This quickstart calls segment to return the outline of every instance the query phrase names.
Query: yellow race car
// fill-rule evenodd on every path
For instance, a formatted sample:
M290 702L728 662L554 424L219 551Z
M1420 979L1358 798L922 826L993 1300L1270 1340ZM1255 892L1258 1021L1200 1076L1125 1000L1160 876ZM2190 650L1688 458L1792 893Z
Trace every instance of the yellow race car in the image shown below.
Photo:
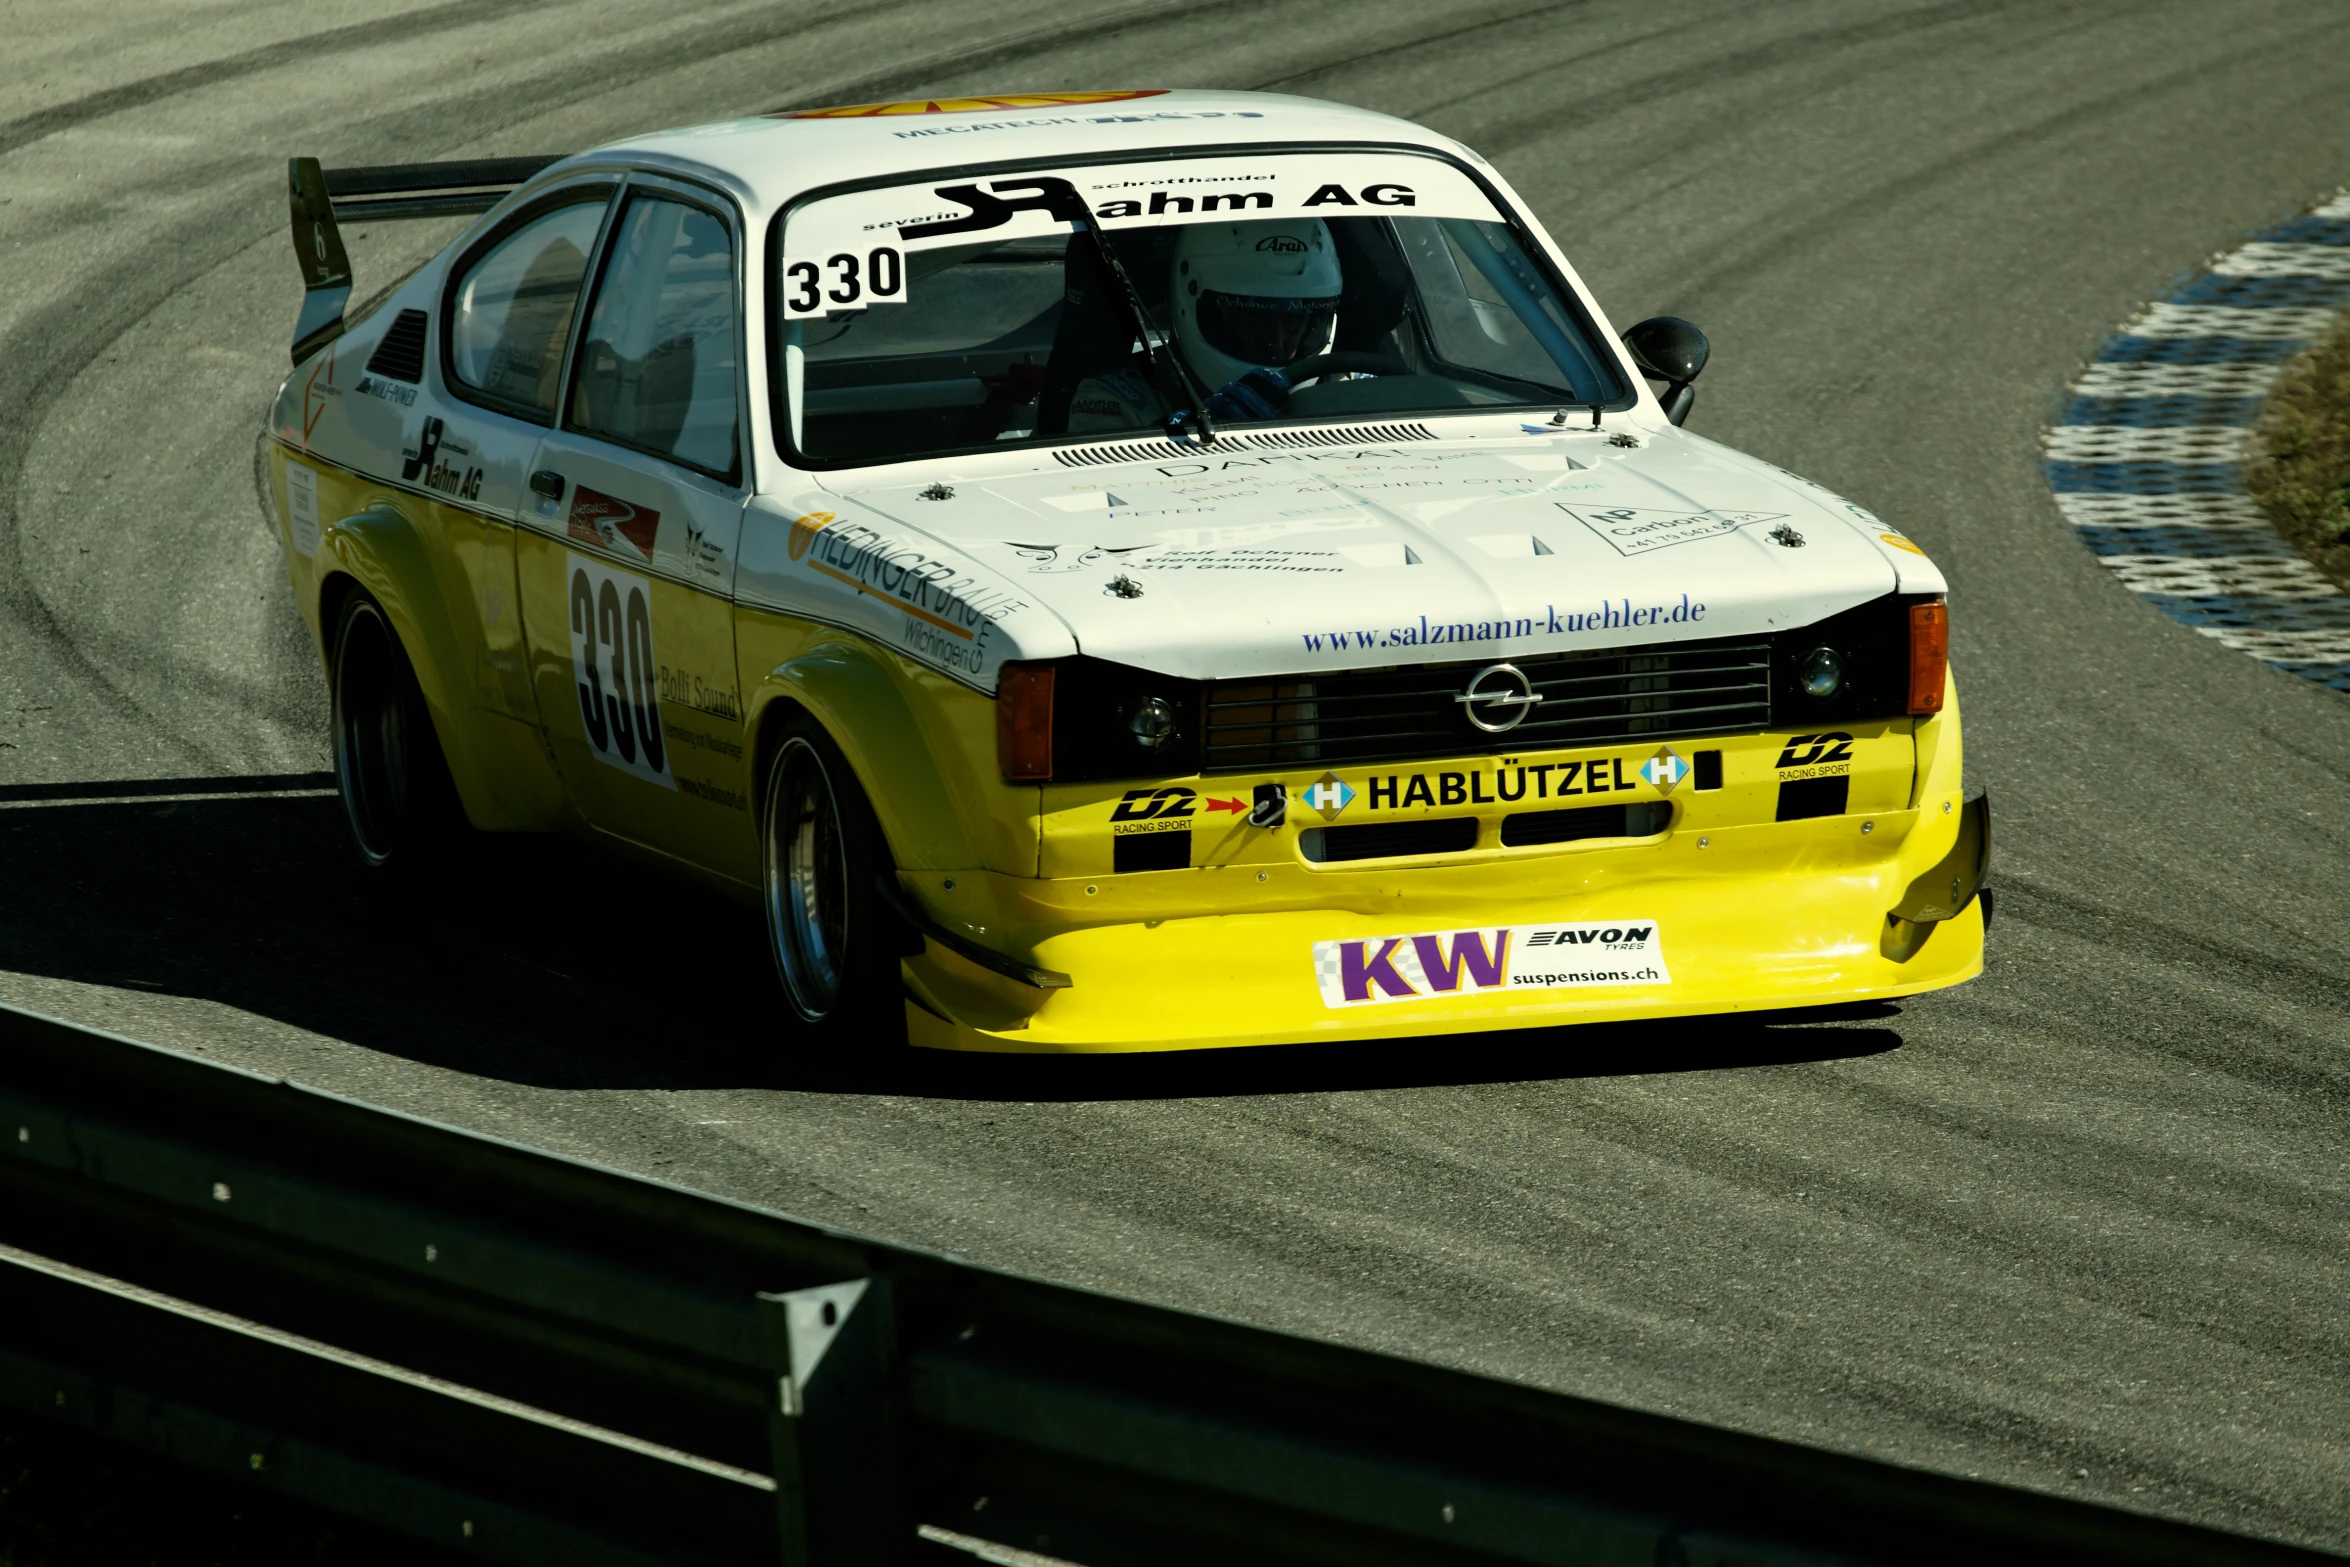
M1139 1050L1394 1036L1847 1002L1955 985L1982 968L1988 805L1964 799L1942 576L1900 531L1814 485L1684 431L1705 340L1668 317L1616 334L1540 225L1477 153L1406 121L1293 97L1221 92L1113 92L929 101L765 116L642 137L571 157L332 171L295 159L290 201L307 291L268 464L292 583L330 675L335 770L358 854L387 878L426 879L478 831L569 831L631 845L761 901L785 1000L811 1042L1033 1051ZM337 217L479 213L463 235L354 324Z

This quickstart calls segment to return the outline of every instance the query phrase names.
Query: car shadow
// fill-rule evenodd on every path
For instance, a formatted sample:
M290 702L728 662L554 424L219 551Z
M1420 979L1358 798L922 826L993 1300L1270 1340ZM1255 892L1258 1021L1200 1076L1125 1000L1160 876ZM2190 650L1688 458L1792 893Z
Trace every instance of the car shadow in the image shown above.
M1115 1056L969 1056L900 1051L833 1060L798 1049L754 909L565 839L481 836L443 887L419 899L386 895L355 866L328 778L265 779L0 788L0 968L89 984L202 999L357 1046L463 1073L551 1088L750 1088L986 1100L1067 1101L1220 1097L1754 1068L1864 1057L1900 1047L1892 1005L1530 1030L1443 1038Z

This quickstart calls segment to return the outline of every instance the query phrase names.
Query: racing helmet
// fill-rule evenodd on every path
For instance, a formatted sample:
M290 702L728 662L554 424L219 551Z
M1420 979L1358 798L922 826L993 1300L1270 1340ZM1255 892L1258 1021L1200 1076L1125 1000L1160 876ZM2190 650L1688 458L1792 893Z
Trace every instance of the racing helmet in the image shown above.
M1174 248L1172 288L1177 343L1184 358L1209 389L1222 386L1255 367L1278 368L1331 350L1343 277L1328 229L1319 219L1303 218L1185 225Z

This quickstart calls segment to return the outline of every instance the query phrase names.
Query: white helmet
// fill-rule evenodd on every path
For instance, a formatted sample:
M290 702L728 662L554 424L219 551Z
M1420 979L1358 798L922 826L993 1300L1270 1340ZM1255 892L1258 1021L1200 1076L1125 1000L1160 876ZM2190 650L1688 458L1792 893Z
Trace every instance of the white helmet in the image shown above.
M1208 389L1217 388L1260 366L1277 368L1331 350L1343 275L1326 226L1316 218L1184 225L1174 249L1172 289L1178 349Z

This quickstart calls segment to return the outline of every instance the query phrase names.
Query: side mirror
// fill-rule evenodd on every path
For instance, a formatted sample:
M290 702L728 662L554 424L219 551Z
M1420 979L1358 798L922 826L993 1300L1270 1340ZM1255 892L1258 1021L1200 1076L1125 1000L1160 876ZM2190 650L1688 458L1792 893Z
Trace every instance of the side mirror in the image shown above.
M1703 333L1689 321L1674 317L1656 317L1640 322L1622 333L1622 340L1643 375L1669 383L1661 401L1669 422L1677 426L1684 424L1694 402L1693 382L1708 361L1709 345Z

